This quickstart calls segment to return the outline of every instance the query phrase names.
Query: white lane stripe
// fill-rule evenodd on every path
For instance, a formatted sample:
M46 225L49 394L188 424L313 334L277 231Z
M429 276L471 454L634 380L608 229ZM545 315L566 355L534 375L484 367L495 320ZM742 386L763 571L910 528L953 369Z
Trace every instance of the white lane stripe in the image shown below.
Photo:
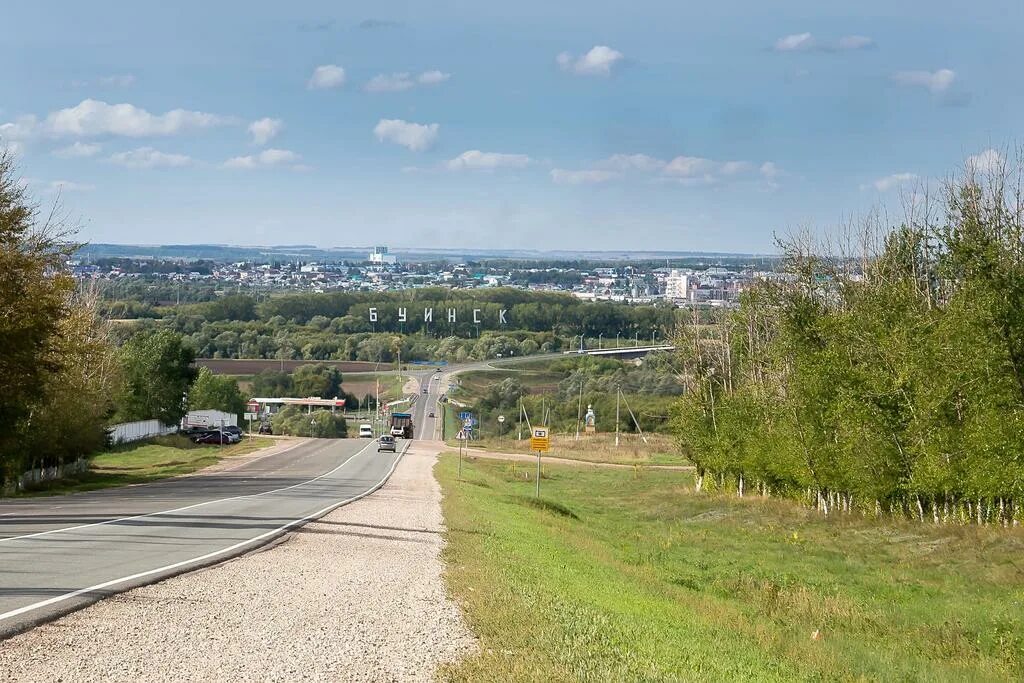
M316 512L249 539L207 554L161 567L112 580L74 591L0 614L0 622L25 613L62 602L84 594L105 589L125 582L169 571L207 560L254 543L258 541L289 530L313 519L320 517L341 506L367 496L379 489L392 474L408 449L408 444L398 456L387 474L369 489L359 494L335 503ZM340 465L338 469L352 460L360 451Z
M0 538L0 544L11 541L38 537L70 531L161 515L193 509L199 507L216 503L247 498L253 498L290 489L310 483L335 472L350 460L362 453L369 444L350 456L342 463L332 470L312 479L286 487L270 490L255 494L248 494L211 500L177 508L107 520L101 522L91 523L66 527L16 536ZM318 453L334 444L328 444L314 451Z

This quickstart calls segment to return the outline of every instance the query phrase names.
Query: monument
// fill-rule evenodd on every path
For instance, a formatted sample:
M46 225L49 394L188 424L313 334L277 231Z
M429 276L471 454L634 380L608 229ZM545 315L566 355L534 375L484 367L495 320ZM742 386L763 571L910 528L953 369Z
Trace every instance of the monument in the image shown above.
M596 416L593 409L592 404L588 404L588 408L585 417L585 433L590 434L596 433L596 425L595 427Z

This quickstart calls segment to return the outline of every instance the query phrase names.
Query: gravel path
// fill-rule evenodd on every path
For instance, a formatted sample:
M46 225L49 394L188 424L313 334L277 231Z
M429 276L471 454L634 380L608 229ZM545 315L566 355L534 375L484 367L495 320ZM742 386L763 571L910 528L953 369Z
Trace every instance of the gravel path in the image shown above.
M284 543L217 566L124 593L0 643L0 679L15 681L386 681L431 680L438 665L470 654L477 646L456 605L447 597L442 579L440 489L431 472L438 450L426 444L413 446L384 488L301 528Z

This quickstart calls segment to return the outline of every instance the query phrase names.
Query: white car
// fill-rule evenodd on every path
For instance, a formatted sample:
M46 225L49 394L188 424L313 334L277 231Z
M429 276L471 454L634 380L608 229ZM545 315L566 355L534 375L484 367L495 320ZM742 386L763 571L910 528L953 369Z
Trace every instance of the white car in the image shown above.
M373 430L372 425L368 424L361 424L359 427L359 438L373 438Z

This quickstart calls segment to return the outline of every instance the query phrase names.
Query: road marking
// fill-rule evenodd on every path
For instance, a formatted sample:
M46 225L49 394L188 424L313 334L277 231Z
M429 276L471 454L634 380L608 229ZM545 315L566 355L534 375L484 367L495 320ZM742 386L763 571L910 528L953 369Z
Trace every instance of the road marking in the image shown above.
M173 570L222 555L258 541L287 531L295 527L322 516L341 506L367 496L379 489L394 472L402 457L409 449L407 444L385 476L370 488L362 493L332 504L318 511L247 540L207 554L161 567L112 580L74 591L0 614L0 622L36 609L47 607L84 594L105 589L125 582ZM365 447L332 471L316 478L318 479L339 469L365 450ZM242 498L250 496L238 496Z
M256 497L287 490L313 482L333 473L366 450L373 441L349 457L334 469L309 480L296 484L255 494L248 494L211 500L177 508L107 520L101 522L85 524L10 537L0 538L0 544L15 540L33 538L58 533L105 525L120 522L178 512L216 503ZM326 444L315 452L325 450L333 444Z

